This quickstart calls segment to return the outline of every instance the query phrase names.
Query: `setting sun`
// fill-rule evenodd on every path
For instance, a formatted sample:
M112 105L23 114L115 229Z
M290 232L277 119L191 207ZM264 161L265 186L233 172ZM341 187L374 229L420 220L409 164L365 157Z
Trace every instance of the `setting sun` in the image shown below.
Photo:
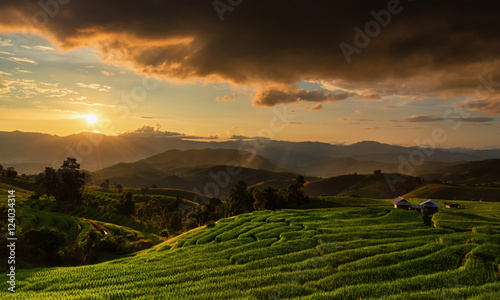
M500 0L472 1L353 0L268 0L264 1L222 0L171 1L145 0L70 1L66 0L0 1L0 226L8 246L0 246L0 295L12 294L15 299L115 298L204 299L500 299Z
M83 116L87 121L89 124L95 124L98 120L97 116L95 115L84 115L86 116Z

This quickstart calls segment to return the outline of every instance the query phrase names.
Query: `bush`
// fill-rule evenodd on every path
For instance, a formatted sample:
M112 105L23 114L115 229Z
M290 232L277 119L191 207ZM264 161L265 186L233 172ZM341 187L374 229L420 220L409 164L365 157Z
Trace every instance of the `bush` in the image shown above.
M206 223L206 227L208 228L212 228L216 226L216 224L214 220L210 220Z

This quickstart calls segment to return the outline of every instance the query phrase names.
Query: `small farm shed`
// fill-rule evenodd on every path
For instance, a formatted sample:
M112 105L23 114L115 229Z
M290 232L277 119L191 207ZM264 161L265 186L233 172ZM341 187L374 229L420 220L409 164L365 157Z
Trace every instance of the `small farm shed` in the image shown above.
M390 202L393 204L394 204L394 208L401 209L410 209L412 208L412 204L408 202L408 201L401 197L398 197Z
M446 209L447 208L456 208L460 205L457 203L449 203L445 202Z
M432 200L431 201L430 199L421 203L420 204L421 212L424 213L434 213L439 211L439 209L440 205Z

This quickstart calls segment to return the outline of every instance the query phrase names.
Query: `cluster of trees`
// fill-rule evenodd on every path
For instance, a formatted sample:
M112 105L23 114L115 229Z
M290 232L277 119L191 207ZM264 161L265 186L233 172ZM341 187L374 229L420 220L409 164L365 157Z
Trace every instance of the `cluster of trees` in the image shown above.
M68 157L63 163L61 167L57 170L51 167L47 167L44 172L37 175L36 182L39 188L36 197L46 194L49 199L53 195L57 201L65 201L77 204L82 203L83 198L82 195L83 189L90 179L90 175L87 173L80 170L80 164L76 162L76 158L72 158Z
M8 167L5 169L1 164L0 167L0 177L12 178L16 178L18 174L14 167Z
M285 188L279 189L269 187L261 191L253 188L248 188L244 181L239 181L230 192L226 202L221 201L219 198L209 198L198 206L194 207L188 206L182 210L178 208L182 206L182 200L178 198L172 202L165 202L155 198L142 202L136 212L136 215L141 221L148 222L157 227L168 229L178 232L191 229L206 224L212 224L219 219L257 210L272 210L286 207L291 208L296 207L309 201L308 197L304 194L303 189L305 181L303 176L299 176L294 183ZM134 203L132 192L120 196L118 213L132 215L134 214L132 203Z
M299 176L294 183L285 188L277 189L270 187L267 188L262 191L257 189L248 189L246 183L242 181L238 182L234 188L230 191L226 206L226 216L230 216L250 212L256 210L265 210L270 209L272 210L286 207L293 208L309 201L308 197L304 194L303 189L305 181L303 176Z
M68 157L58 170L49 167L35 178L38 188L36 198L45 194L49 199L53 197L70 205L77 205L81 204L94 206L114 213L132 216L157 228L162 228L178 232L206 224L210 224L224 217L228 217L257 210L277 209L287 207L295 207L308 201L303 191L305 181L303 176L299 176L294 183L285 188L277 189L270 187L263 190L248 188L246 183L242 181L238 182L230 192L226 202L222 201L218 198L208 198L205 202L195 207L186 205L183 210L182 200L178 198L174 201L165 201L152 197L141 201L137 208L134 194L130 191L124 193L122 185L116 185L115 189L119 194L118 201L105 204L90 198L84 199L83 190L90 178L88 174L80 170L80 166L75 159ZM108 179L99 185L106 189L111 188L110 183ZM143 195L147 194L147 187L139 192Z

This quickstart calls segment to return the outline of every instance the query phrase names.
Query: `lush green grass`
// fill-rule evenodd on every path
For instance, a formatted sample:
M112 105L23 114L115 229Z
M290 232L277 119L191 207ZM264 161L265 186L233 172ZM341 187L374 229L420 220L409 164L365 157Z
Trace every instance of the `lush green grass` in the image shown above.
M464 200L477 200L482 199L488 201L500 201L500 188L486 187L469 187L455 186L439 184L428 184L420 188L416 189L405 195L405 197L426 198L441 199Z
M500 298L499 263L500 240L498 234L455 232L455 219L442 217L456 212L440 212L434 217L442 229L425 226L421 214L414 211L395 210L386 205L386 200L374 201L372 207L362 207L354 204L366 203L368 199L345 199L350 207L328 209L264 211L221 220L213 228L200 228L132 256L89 266L61 268L22 270L17 273L18 293L9 296L13 299L221 299L277 299L281 298L306 299L494 299ZM500 211L500 203L487 208L472 206L462 210L472 222L496 222L490 214ZM336 205L342 202L341 198L328 199ZM7 289L3 281L0 285L2 293ZM102 224L113 230L121 230L110 225Z

